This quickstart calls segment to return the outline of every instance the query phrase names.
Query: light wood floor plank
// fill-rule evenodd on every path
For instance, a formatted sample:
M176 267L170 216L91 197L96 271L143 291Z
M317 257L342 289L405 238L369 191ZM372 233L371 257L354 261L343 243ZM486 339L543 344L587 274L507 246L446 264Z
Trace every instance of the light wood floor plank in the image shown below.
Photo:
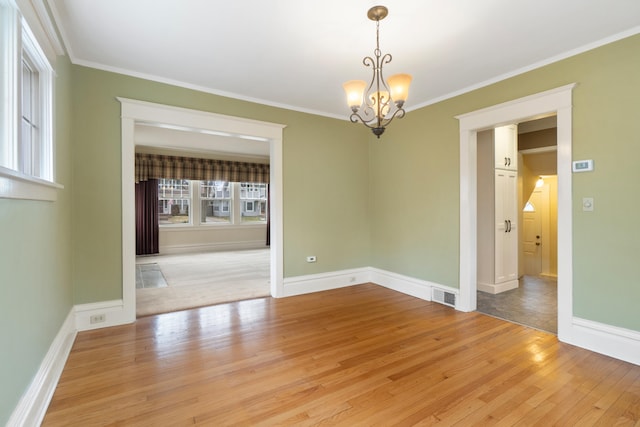
M165 426L207 425L216 426L330 425L359 426L425 425L453 426L488 425L640 425L640 367L558 342L556 336L477 313L461 313L444 306L421 300L370 284L281 299L259 299L141 318L135 324L79 333L42 425L47 426Z

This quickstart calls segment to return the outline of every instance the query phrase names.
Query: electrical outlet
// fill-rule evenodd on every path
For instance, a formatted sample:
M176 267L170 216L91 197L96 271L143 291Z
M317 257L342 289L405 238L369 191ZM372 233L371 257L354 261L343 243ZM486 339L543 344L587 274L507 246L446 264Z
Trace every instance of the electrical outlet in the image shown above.
M91 315L90 318L90 324L100 323L105 322L106 319L106 315L104 314L97 314L95 315Z
M311 263L315 263L317 260L316 256L307 256L306 258L306 262Z

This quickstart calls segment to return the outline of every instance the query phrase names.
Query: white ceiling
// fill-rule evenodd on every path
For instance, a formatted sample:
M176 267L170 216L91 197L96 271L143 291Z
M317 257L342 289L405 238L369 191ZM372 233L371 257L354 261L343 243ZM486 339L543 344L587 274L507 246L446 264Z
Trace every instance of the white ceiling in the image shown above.
M266 140L248 139L242 136L222 135L217 135L198 129L176 127L163 124L137 122L135 129L135 135L136 151L161 154L167 154L167 152L179 152L182 156L192 154L199 157L238 161L261 162L270 157L270 143ZM186 145L190 149L184 149Z
M371 70L362 64L362 57L372 55L375 44L375 24L366 17L367 10L377 3L367 0L325 0L321 2L298 0L48 0L68 53L73 63L174 84L241 99L334 117L347 119L349 113L341 85L348 79L370 80ZM409 72L414 78L406 108L411 110L636 33L640 33L640 0L385 0L390 15L380 23L380 51L393 54L393 61L385 67L385 76L398 72Z

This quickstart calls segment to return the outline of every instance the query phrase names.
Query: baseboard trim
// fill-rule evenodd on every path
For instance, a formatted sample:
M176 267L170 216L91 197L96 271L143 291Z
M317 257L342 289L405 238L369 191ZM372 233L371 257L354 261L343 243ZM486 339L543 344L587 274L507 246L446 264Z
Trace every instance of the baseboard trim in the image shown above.
M72 308L53 341L32 381L21 398L8 421L7 426L37 426L41 424L51 399L56 388L77 333L75 326L75 319L74 308Z
M159 252L162 255L187 254L189 253L208 252L236 251L237 250L262 249L268 249L264 239L257 241L245 241L221 243L193 244L185 245L159 246Z
M432 291L432 283L391 272L375 268L371 268L371 281L381 286L409 295L425 300L431 301Z
M75 305L75 326L78 331L82 331L114 326L131 323L135 320L135 316L131 318L125 309L123 300L114 300L103 302ZM91 320L92 316L104 316L104 321L92 323Z
M489 284L477 282L477 290L492 294L496 294L510 290L518 288L520 282L516 279L511 281L498 284Z
M359 268L325 273L285 278L283 281L283 296L285 297L346 287L358 284L370 282L370 268Z
M428 301L432 301L432 292L434 288L453 293L458 294L458 289L419 279L371 267L357 269L345 270L335 272L293 277L284 279L284 296L292 296L340 288L369 282L412 296Z
M640 332L583 319L574 317L572 323L571 342L567 343L583 348L637 365L640 365Z

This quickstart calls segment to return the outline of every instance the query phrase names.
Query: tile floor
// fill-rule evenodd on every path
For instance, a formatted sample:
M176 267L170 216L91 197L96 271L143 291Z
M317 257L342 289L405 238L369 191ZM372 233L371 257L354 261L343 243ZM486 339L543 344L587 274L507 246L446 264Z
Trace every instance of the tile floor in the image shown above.
M159 288L168 286L166 281L157 263L152 263L148 264L136 264L136 289L149 288Z
M545 277L524 276L520 279L518 288L495 295L479 291L477 295L477 310L482 313L548 332L557 334L557 279Z

